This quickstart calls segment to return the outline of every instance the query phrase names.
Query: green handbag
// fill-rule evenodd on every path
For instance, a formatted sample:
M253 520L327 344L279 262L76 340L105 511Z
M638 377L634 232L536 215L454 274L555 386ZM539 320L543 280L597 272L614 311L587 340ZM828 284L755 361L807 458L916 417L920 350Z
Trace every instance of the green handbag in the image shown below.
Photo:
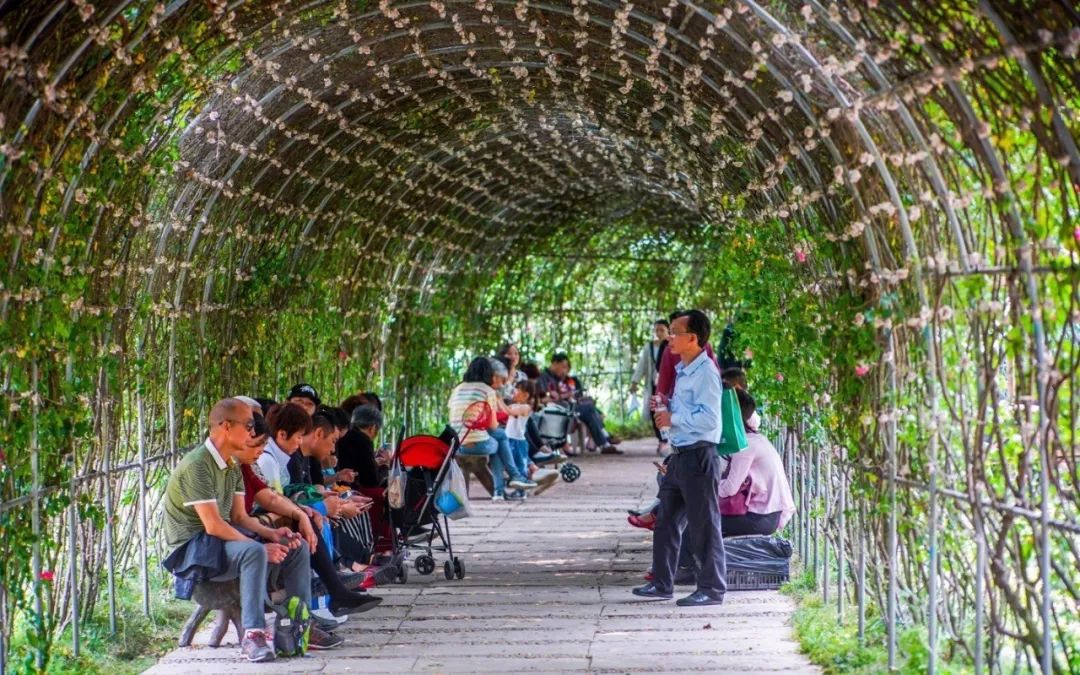
M721 402L722 418L722 436L716 447L718 456L727 456L738 452L748 447L745 428L737 395L735 389L724 386Z

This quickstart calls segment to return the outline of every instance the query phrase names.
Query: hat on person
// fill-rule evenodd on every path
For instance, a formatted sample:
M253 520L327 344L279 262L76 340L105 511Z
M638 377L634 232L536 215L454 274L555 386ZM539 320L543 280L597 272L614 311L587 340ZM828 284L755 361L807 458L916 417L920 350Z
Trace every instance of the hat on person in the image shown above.
M307 398L315 403L316 406L321 405L321 400L315 388L308 384L304 383L301 383L294 386L290 391L287 397L287 400L300 397Z

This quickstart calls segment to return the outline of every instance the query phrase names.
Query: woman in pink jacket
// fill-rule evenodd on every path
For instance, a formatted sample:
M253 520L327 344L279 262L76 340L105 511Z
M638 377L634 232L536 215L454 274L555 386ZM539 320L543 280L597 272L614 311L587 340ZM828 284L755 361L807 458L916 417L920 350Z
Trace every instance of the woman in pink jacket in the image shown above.
M744 535L770 535L782 529L796 510L780 454L766 437L757 431L759 420L754 399L743 390L737 390L742 416L746 425L748 448L729 456L729 466L718 486L721 508L723 533L725 537Z

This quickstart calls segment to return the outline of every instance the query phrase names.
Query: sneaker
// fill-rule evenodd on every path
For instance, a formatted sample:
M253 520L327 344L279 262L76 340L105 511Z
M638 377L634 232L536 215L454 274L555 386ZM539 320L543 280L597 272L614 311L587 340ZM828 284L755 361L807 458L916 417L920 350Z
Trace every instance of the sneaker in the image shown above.
M534 489L539 485L534 481L522 478L510 480L508 484L509 487L521 490L528 489Z
M347 572L339 572L338 576L347 590L355 590L360 587L364 579L364 574L355 572L349 571ZM321 578L315 577L312 580L312 597L318 597L330 594Z
M523 501L527 498L524 490L516 490L506 495L505 499L508 501Z
M268 643L268 636L265 631L257 630L250 630L246 632L241 644L241 648L243 655L247 658L249 662L265 662L274 660L276 656L274 650Z
M332 649L337 647L344 643L344 638L330 632L325 631L314 624L311 629L308 647L309 650L321 650Z
M396 578L398 574L398 567L387 565L370 565L361 572L362 580L358 587L362 592L381 585L385 585L393 582Z
M504 501L505 498L503 494L499 493L496 493L492 495L491 500L496 502L500 501Z
M624 451L618 449L613 445L610 444L603 447L600 452L604 455L620 455L625 454Z
M339 601L332 599L329 608L330 612L336 615L345 615L351 613L356 613L369 611L382 603L382 597L373 596L366 593L353 593L357 597Z
M332 613L326 608L312 610L311 613L316 623L324 629L332 629L346 622L349 618L347 614L337 615Z
M540 484L553 477L556 478L559 476L559 472L554 469L538 469L530 475L530 479Z

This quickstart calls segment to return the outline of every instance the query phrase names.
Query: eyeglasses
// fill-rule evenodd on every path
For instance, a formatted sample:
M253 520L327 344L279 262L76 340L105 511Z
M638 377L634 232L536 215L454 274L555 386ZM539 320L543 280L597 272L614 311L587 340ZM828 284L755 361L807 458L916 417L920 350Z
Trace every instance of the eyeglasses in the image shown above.
M229 419L223 420L223 424L227 422L235 424L242 424L249 433L253 431L255 427L255 421L254 417L247 420L235 420Z
M673 337L672 338L680 336L685 336L695 334L691 332L677 332L671 331L673 332L669 332L669 337Z

